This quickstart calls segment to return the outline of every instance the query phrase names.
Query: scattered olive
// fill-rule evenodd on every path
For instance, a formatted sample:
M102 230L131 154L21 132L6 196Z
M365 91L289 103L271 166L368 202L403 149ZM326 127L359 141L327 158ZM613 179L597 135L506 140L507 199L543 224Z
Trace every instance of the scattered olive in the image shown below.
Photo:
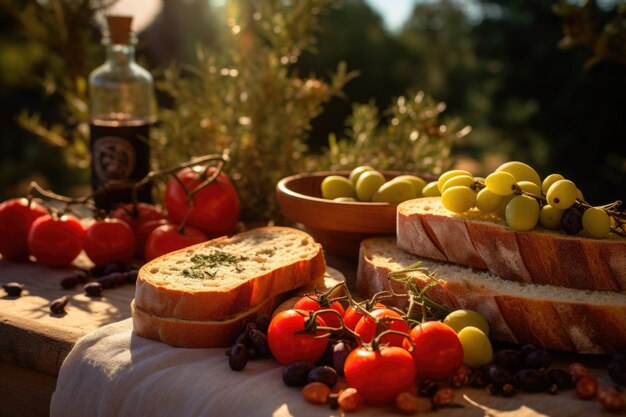
M432 403L435 408L440 407L452 405L454 397L454 393L452 389L448 387L443 387L438 390L432 398Z
M96 265L89 270L89 275L94 278L98 278L104 275L105 273L105 266L100 266Z
M598 391L598 381L594 376L588 375L580 378L576 383L575 391L577 396L582 399L589 399L594 398Z
M335 386L338 380L338 375L335 369L331 367L327 366L319 366L312 369L308 374L307 378L308 382L320 382L325 384L330 388Z
M271 358L272 354L268 344L267 336L259 330L253 329L248 332L251 342L253 348L255 352L257 352L260 357Z
M419 401L418 397L408 392L402 392L396 396L395 403L396 408L406 414L414 414L418 410L419 406Z
M137 279L138 274L138 270L136 269L131 269L125 273L126 282L130 284L135 284Z
M352 349L350 345L344 341L340 341L333 345L332 358L332 365L339 375L343 375L344 364L347 357L350 353Z
M612 412L619 412L623 411L626 407L626 401L624 397L620 391L613 387L603 387L598 390L598 399L602 406L608 410Z
M525 356L524 361L524 368L536 369L547 368L552 362L552 355L548 350L544 349L538 349L529 353Z
M79 281L76 275L71 275L64 278L60 281L60 284L62 288L67 290L72 289L78 285Z
M317 382L313 382L308 384L303 387L301 392L305 400L314 404L325 404L328 400L330 393L330 389L324 384Z
M240 333L235 342L235 344L242 344L247 347L251 347L251 341L249 337L248 331L244 331Z
M433 397L436 393L439 390L440 386L439 384L433 381L422 381L419 386L418 390L418 394L423 397Z
M521 350L509 349L502 349L494 354L493 363L505 369L510 372L515 372L521 369L523 357Z
M75 271L73 275L77 280L80 283L86 283L89 279L89 275L88 271L82 270L83 269L79 269Z
M619 385L626 386L626 362L615 361L608 365L608 373L612 380Z
M118 272L124 272L127 270L127 266L125 264L121 263L112 263L105 266L103 271L103 275L107 275Z
M506 384L511 384L513 379L510 372L504 368L496 365L492 365L488 368L489 370L488 374L490 382L499 388Z
M574 387L574 382L571 375L563 369L558 368L555 368L548 370L547 375L551 382L556 385L560 389L570 389Z
M228 355L229 359L229 364L230 368L234 371L240 371L244 369L248 361L248 353L247 349L244 345L240 344L235 344L230 350Z
M360 405L362 401L361 396L358 391L354 388L348 388L340 392L338 399L338 404L340 408L343 412L348 412L355 411Z
M287 386L294 387L298 387L306 385L308 378L309 373L315 366L313 363L305 361L299 361L291 364L287 366L283 369L283 381Z
M545 391L549 388L550 382L546 374L535 369L526 369L517 372L514 376L514 383L515 387L528 392L541 392Z
M245 325L244 331L246 332L250 332L252 330L256 330L258 329L256 323L254 322L247 322Z
M68 303L69 298L67 296L63 296L61 297L56 299L52 301L50 305L50 309L53 314L61 314L65 313L65 308Z
M524 357L525 357L532 352L537 350L540 348L539 347L531 343L526 344L522 345L520 350L523 358Z
M99 277L96 281L96 283L99 283L103 289L111 289L115 287L116 285L116 281L110 276L112 275L105 275L101 277Z
M575 362L576 363L571 363L568 367L568 373L571 375L572 379L575 383L581 378L584 376L590 376L590 373L586 366L582 365L581 363Z
M256 325L257 325L257 329L264 333L266 333L268 329L271 319L269 315L267 314L262 314L257 317L255 321Z
M3 284L3 288L9 297L17 297L21 296L21 294L24 288L24 285L20 283L14 282L8 282L10 283Z
M101 296L103 290L103 286L98 282L91 282L84 285L84 290L87 296L93 297L97 297Z

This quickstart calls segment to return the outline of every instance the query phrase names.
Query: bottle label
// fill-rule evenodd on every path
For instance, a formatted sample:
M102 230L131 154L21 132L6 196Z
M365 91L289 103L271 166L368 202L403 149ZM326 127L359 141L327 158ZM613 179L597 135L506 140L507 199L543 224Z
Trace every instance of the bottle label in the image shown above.
M94 174L101 182L105 183L111 181L122 181L130 178L135 168L136 162L136 156L134 147L124 138L117 136L105 136L100 138L93 144L92 157L92 167Z
M121 203L127 203L132 201L132 195L130 185L144 178L150 172L150 152L148 140L149 136L150 124L111 126L96 122L91 124L92 187L94 191L110 186L105 192L98 193L94 196L96 205L100 208L108 210ZM138 190L138 201L152 203L151 188L149 184ZM111 186L128 184L128 187L118 188Z

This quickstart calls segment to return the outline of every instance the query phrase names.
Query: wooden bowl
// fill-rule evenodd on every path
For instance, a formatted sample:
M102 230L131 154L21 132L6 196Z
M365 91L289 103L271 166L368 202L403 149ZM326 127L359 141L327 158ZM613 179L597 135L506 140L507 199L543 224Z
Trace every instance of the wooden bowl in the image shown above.
M361 241L369 237L384 235L392 235L396 233L396 206L388 203L356 202L338 202L331 200L323 199L321 195L321 184L324 178L330 175L341 175L347 177L351 171L328 171L290 176L280 180L277 186L277 196L282 212L287 219L305 226L307 230L324 248L327 252L349 258L357 258ZM388 180L401 174L401 172L381 172Z

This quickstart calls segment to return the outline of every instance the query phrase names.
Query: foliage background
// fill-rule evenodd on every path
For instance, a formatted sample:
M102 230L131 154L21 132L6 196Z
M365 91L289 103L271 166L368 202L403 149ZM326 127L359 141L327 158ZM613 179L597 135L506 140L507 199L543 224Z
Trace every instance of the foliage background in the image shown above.
M395 103L394 99L408 91L424 91L447 104L447 114L458 116L474 129L455 149L455 162L468 166L477 174L484 174L505 159L523 160L537 167L543 176L556 171L576 181L591 203L599 204L626 197L626 66L614 60L603 60L591 66L586 65L597 50L583 46L562 50L557 46L563 37L562 19L553 12L554 2L539 0L476 0L472 2L481 17L467 15L464 3L448 0L417 2L411 17L397 33L386 30L380 17L362 0L345 0L320 16L315 53L305 52L291 69L299 74L310 74L328 80L340 61L345 61L349 70L358 70L359 76L346 84L343 96L333 98L324 107L324 112L313 120L312 132L303 138L312 150L320 151L328 145L329 134L347 138L346 121L356 103L372 103L382 110ZM36 178L59 192L79 192L74 187L87 184L87 171L65 165L60 150L45 143L17 125L18 115L25 109L47 121L62 123L68 131L60 133L70 138L77 119L62 106L64 92L81 92L82 84L53 84L47 74L66 70L50 50L52 41L62 41L72 50L84 51L89 60L75 62L69 71L83 77L102 57L96 27L84 28L89 16L74 16L63 39L50 38L45 29L36 36L16 17L15 10L28 11L34 2L23 0L0 0L0 117L2 124L0 147L0 198L21 194L25 183ZM223 25L219 12L206 0L175 1L165 0L163 12L140 37L140 59L159 77L172 60L181 63L197 62L195 51L197 43L219 50ZM597 31L615 15L619 4L607 0L590 12ZM172 99L164 94L158 103L166 108ZM82 26L80 38L69 29ZM623 37L617 47L626 49ZM383 113L385 123L391 116Z

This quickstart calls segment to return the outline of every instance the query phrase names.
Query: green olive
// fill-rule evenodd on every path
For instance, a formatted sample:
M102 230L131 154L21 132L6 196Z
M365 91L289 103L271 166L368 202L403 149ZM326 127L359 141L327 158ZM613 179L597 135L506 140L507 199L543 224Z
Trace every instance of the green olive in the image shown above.
M356 196L354 188L350 180L344 177L337 175L330 175L324 179L321 185L321 189L323 198L328 199L334 199L340 197L350 197L355 198Z
M410 181L401 179L394 179L382 185L373 197L371 201L378 202L386 202L392 204L398 204L404 201L415 198L415 190L413 185Z
M429 183L422 189L422 196L425 197L434 197L441 196L441 194L438 187L438 181L434 181Z
M370 171L374 171L374 168L373 168L369 166L360 166L356 168L355 168L350 172L349 177L350 181L352 182L353 186L356 186L356 184L360 176L365 172Z
M381 173L377 171L367 171L362 173L359 177L356 183L356 193L358 200L363 201L370 201L374 195L378 190L386 181L385 177Z
M422 191L427 184L427 182L421 178L417 176L411 175L401 175L395 178L396 179L402 179L410 181L413 185L415 190L415 194L416 198L422 196Z

